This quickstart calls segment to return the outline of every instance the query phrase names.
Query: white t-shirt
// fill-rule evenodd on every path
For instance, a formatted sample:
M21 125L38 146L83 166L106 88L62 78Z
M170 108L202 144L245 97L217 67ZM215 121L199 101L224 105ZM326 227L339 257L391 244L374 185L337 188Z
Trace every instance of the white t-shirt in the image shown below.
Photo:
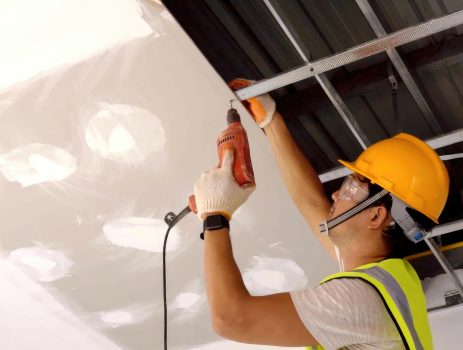
M380 297L373 287L361 279L335 279L313 288L291 292L292 299L299 316L309 331L326 350L348 349L363 350L379 349L384 350L401 350L405 349L396 327Z

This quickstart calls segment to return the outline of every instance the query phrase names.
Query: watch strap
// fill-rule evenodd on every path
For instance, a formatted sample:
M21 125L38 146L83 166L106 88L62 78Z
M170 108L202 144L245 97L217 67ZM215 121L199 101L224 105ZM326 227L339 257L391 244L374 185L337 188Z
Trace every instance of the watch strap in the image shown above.
M204 239L204 233L206 230L211 231L218 230L224 228L229 228L229 222L227 218L223 215L218 214L216 215L211 215L207 216L205 220L203 222L203 231L200 235L200 239Z

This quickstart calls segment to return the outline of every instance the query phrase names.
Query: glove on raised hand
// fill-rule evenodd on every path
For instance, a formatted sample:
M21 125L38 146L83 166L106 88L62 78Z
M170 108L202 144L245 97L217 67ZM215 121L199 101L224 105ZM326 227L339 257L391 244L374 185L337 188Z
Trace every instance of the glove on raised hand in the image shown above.
M264 94L259 96L251 98L243 102L247 109L250 113L261 129L269 125L273 118L276 108L275 101L271 98L269 94ZM234 90L238 90L246 87L255 82L253 81L240 78L236 78L227 84Z
M203 173L200 179L194 185L194 192L198 213L198 217L201 221L205 218L204 214L215 213L219 213L225 216L230 220L233 214L248 198L255 189L255 184L240 186L236 181L233 174L234 150L231 146L231 148L225 148L223 156L222 167L217 167L208 172Z

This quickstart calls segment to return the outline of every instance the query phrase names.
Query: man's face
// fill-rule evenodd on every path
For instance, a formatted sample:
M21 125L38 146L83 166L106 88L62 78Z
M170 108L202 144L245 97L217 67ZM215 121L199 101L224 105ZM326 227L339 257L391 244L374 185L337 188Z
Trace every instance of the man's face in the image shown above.
M333 204L328 215L327 220L332 219L342 214L367 198L369 193L368 188L368 180L362 176L354 173L354 174L347 176L344 181L339 190L338 190L332 194Z

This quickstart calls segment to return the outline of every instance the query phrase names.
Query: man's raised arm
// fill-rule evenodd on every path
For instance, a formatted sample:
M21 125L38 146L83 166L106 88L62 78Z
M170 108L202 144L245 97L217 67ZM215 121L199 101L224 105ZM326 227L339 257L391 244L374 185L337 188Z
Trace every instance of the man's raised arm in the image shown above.
M305 219L311 229L331 256L335 259L334 245L328 237L319 233L319 225L328 215L330 208L330 202L326 196L323 187L315 170L296 144L285 123L282 117L275 109L275 103L269 95L265 94L248 100L243 102L258 125L263 128L271 145L273 153L277 161L278 166L286 186L293 201ZM229 83L232 89L237 90L250 85L251 81L243 79L236 79Z

